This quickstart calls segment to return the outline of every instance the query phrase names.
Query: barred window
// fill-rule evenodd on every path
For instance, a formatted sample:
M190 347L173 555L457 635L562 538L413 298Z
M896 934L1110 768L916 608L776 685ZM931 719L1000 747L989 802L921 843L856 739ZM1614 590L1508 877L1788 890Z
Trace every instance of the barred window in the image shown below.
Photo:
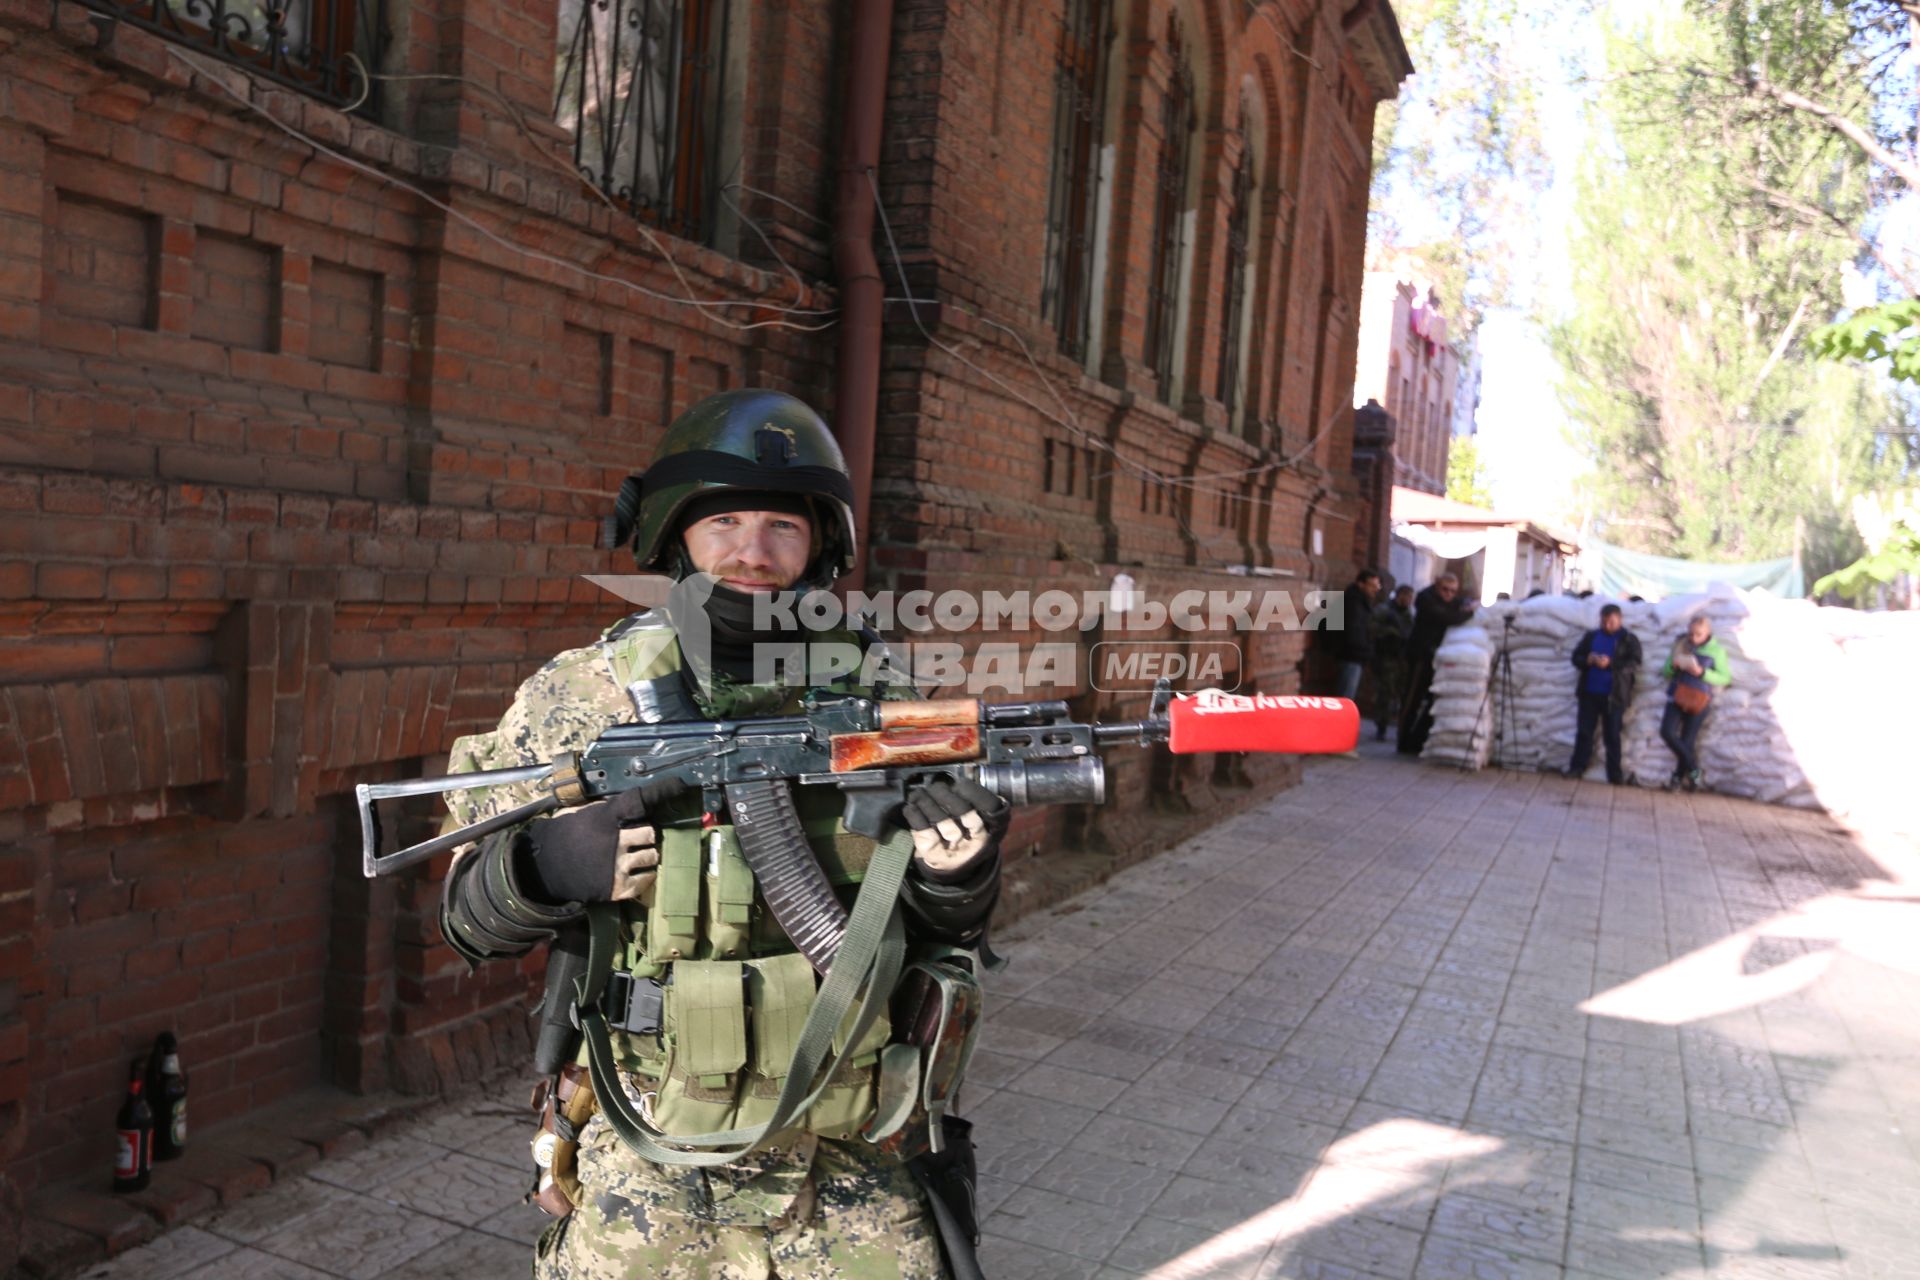
M1101 151L1105 109L1108 51L1114 33L1112 0L1069 0L1056 47L1054 134L1041 311L1055 325L1059 351L1077 360L1085 359L1091 323L1094 253L1101 179Z
M380 0L81 0L86 6L217 59L226 61L331 104L370 114L375 111L377 82L370 82L357 67L379 67L386 46Z
M1255 159L1253 143L1247 127L1248 109L1243 102L1238 130L1241 147L1231 183L1225 257L1224 322L1221 349L1218 396L1231 416L1239 414L1243 392L1243 344L1245 332L1245 313L1249 305L1248 284Z
M1145 358L1159 380L1159 397L1166 403L1172 399L1178 305L1185 256L1184 217L1193 138L1196 131L1195 82L1177 16L1169 16L1166 42L1174 67L1162 106L1160 159L1156 176L1151 266L1149 280Z
M704 240L712 234L718 187L715 171L728 51L728 0L559 0L555 119L574 134L574 160L582 176L647 224L689 239Z

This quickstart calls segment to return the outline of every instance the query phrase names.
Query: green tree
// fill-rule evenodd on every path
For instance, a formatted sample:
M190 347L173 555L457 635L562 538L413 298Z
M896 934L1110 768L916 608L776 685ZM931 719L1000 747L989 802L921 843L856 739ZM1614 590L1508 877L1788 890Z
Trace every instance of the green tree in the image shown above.
M1723 28L1684 13L1632 41L1613 40L1591 148L1578 187L1571 314L1553 330L1565 404L1595 463L1587 494L1609 540L1634 548L1705 561L1767 558L1791 553L1795 516L1807 521L1806 561L1815 575L1845 562L1860 552L1845 506L1852 495L1902 470L1908 462L1880 384L1864 369L1815 361L1804 339L1828 313L1860 242L1815 228L1792 204L1825 209L1828 222L1856 225L1871 201L1869 176L1847 151L1844 138L1804 112L1777 115L1763 132L1731 128L1717 99L1694 108L1674 98L1672 66L1724 66L1732 57ZM1845 16L1826 9L1827 20L1844 25ZM1757 188L1779 198L1755 200Z
M1920 186L1914 103L1920 66L1920 4L1912 0L1840 0L1813 6L1802 0L1688 0L1687 9L1716 38L1701 47L1680 51L1642 46L1631 74L1657 80L1673 115L1704 123L1710 135L1755 139L1823 133L1833 144L1828 158L1866 184L1866 208L1855 207L1853 184L1793 187L1764 172L1749 173L1735 197L1797 219L1814 235L1836 238L1852 246L1878 283L1884 302L1859 307L1851 317L1812 331L1813 348L1830 359L1873 362L1895 380L1920 384L1920 335L1911 328L1920 317L1920 264L1902 239L1886 237L1885 211Z
M1415 253L1434 271L1444 305L1462 337L1472 331L1488 307L1506 304L1515 288L1514 267L1535 257L1515 240L1531 237L1533 203L1549 176L1540 123L1540 64L1545 35L1562 15L1510 0L1400 0L1394 7L1416 69L1399 97L1376 112L1371 243Z
M1486 483L1486 472L1478 456L1477 442L1470 436L1456 436L1451 439L1448 452L1447 497L1451 500L1491 510L1494 504Z
M1866 605L1877 595L1879 588L1893 584L1903 577L1920 577L1920 534L1903 524L1896 525L1892 534L1881 548L1840 569L1826 575L1813 584L1813 594L1820 597L1832 592L1858 605Z

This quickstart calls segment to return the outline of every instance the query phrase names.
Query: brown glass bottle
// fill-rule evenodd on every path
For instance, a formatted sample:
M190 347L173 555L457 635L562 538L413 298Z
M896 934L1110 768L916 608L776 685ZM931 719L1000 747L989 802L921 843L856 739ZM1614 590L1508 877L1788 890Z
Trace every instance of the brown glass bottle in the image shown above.
M130 1192L146 1188L150 1183L154 1129L153 1112L143 1096L143 1063L136 1060L132 1066L127 1095L116 1120L117 1148L112 1189L117 1192Z

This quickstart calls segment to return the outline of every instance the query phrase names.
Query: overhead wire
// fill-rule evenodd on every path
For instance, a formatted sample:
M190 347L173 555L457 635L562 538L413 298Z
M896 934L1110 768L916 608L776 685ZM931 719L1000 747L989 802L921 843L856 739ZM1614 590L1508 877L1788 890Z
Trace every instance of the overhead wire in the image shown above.
M688 294L683 297L650 288L635 281L600 273L582 265L508 240L474 218L440 200L413 183L358 160L322 142L305 131L283 121L226 83L219 70L176 46L169 44L162 47L227 97L301 144L341 165L410 194L465 225L490 242L532 261L544 262L592 280L623 287L648 298L707 311L733 307L750 307L785 314L813 317L832 315L830 310L786 307L759 299L702 299L696 296L682 269L656 234L636 218L631 222L665 260ZM832 324L804 325L782 320L739 322L720 315L708 315L714 323L738 331L767 328L784 328L805 332L818 332ZM466 77L433 75L375 77L362 66L361 73L370 79L456 79L475 85L506 104L520 129L531 139L531 134L514 106L488 87ZM578 179L579 175L568 169L569 178ZM616 211L609 198L599 193Z
M1014 386L966 356L956 348L937 339L920 318L918 298L914 295L873 169L869 166L864 174L872 194L885 237L914 323L926 342L986 379L1037 414L1066 428L1093 447L1110 455L1123 466L1135 471L1144 479L1164 484L1166 478L1151 468L1126 458L1110 443L1082 427L1058 391L1047 381L1048 389L1063 406L1065 416L1055 415L1024 395ZM1176 505L1171 514L1183 532L1196 546L1207 545L1222 539L1202 539L1180 514ZM1023 340L1019 342L1031 363L1032 357ZM1041 372L1034 362L1035 373Z
M779 319L739 322L713 312L736 306L812 318L837 316L838 308L800 308L757 299L704 299L696 296L691 282L660 236L590 182L586 184L600 201L638 231L667 264L687 294L680 297L510 241L467 214L438 199L416 185L345 154L280 119L227 84L218 71L171 44L167 50L236 103L318 154L422 200L506 251L656 300L699 309L714 323L738 331L777 328L820 333L837 323L801 324ZM1232 534L1202 537L1178 511L1178 490L1225 496L1253 508L1272 508L1279 503L1232 490L1207 487L1200 482L1253 476L1294 465L1316 446L1337 419L1338 411L1301 449L1285 458L1237 470L1174 476L1125 456L1110 442L1084 427L1053 379L1048 376L1020 331L978 311L966 312L977 321L1012 338L1026 364L1059 408L1057 415L1029 398L1020 389L933 335L920 316L921 299L914 294L872 169L865 174L905 296L885 300L905 303L916 327L928 342L1046 420L1064 428L1119 464L1108 476L1123 470L1167 491L1175 506L1171 514L1185 536L1198 547L1236 539ZM374 81L457 81L486 93L504 108L539 160L576 181L582 175L549 154L532 132L518 106L490 86L466 76L434 73L396 74L370 72L355 55L348 55L368 86L356 101L363 103ZM730 211L753 231L803 295L808 287L799 272L781 255L763 228L721 191ZM736 181L724 186L760 196L826 226L826 220L770 192Z
M1250 12L1264 20L1283 44L1300 59L1317 70L1323 69L1321 63L1300 48L1272 15L1267 12L1262 0L1246 0L1246 5Z
M872 172L866 174L906 297L886 300L906 303L923 338L969 368L977 372L1036 413L1064 427L1114 459L1118 466L1095 477L1102 478L1126 471L1167 489L1177 502L1173 489L1184 485L1190 492L1223 495L1256 509L1272 509L1282 504L1229 489L1207 487L1196 482L1256 475L1297 465L1337 423L1342 412L1337 406L1317 432L1301 448L1285 457L1242 469L1182 476L1169 475L1122 455L1114 445L1083 427L1054 380L1045 373L1020 332L973 309L963 313L1012 337L1029 367L1061 409L1061 415L1051 414L992 373L968 359L956 349L935 339L921 320L917 309L921 300L914 296L906 280L904 264ZM1182 521L1176 512L1175 519L1195 542L1206 541Z

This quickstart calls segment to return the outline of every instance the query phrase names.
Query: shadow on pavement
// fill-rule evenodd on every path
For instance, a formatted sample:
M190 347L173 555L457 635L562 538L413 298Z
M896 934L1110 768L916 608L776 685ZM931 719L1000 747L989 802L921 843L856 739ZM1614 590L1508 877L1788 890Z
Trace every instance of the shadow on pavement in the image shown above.
M1016 930L987 1025L970 1107L982 1143L987 1272L993 1277L1115 1277L1843 1277L1920 1275L1919 1077L1920 905L1914 842L1895 831L1849 832L1824 815L1708 796L1672 796L1518 773L1461 774L1362 752L1363 759L1316 765L1304 786Z

